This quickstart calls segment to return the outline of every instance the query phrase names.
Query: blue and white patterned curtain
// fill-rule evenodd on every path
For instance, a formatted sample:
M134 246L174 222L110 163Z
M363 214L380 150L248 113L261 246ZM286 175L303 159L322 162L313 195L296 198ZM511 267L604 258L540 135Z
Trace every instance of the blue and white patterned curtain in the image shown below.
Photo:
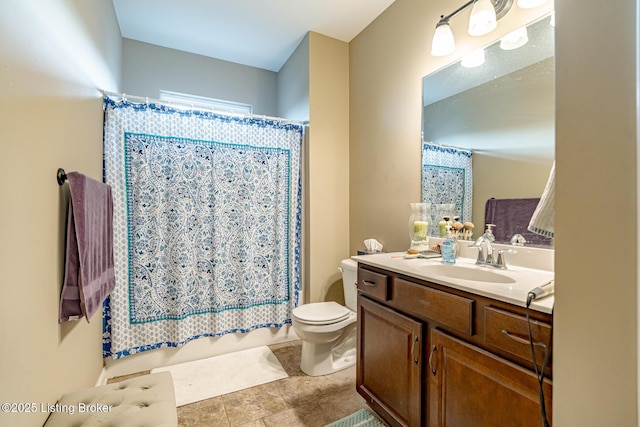
M472 151L443 146L423 141L422 148L422 203L432 203L431 212L432 224L438 224L443 215L459 215L461 222L472 221L472 199L473 185L472 162ZM433 236L439 236L439 227L429 227L429 234Z
M232 118L207 112L177 110L158 104L141 104L105 97L104 154L106 183L112 186L114 202L114 249L117 285L105 307L103 357L119 358L130 354L166 346L181 346L194 339L268 327L280 327L291 322L291 310L297 305L300 286L301 222L301 150L303 125L251 118Z

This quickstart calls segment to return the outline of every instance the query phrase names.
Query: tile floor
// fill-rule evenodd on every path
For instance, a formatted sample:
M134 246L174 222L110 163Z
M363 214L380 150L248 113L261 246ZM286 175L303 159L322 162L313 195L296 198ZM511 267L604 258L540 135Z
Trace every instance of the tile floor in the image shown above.
M321 427L347 416L367 406L363 398L359 396L355 390L355 366L329 375L314 377L305 375L300 369L301 341L293 341L285 343L269 346L282 365L289 377L281 380L179 407L177 407L179 427L185 427Z
M183 406L178 408L178 423L180 427L194 426L247 427L279 427L288 426L321 427L355 412L367 406L364 400L356 391L356 373L355 366L326 376L312 377L305 375L300 369L300 359L301 341L291 342L269 346L278 359L289 376L281 380Z
M300 340L286 343L269 346L279 360L289 377L281 380L183 406L178 408L178 419L180 427L204 426L241 427L267 426L290 427L303 426L307 427L322 426L337 420L366 407L366 402L355 392L355 366L326 376L312 377L305 375L299 368L301 348Z

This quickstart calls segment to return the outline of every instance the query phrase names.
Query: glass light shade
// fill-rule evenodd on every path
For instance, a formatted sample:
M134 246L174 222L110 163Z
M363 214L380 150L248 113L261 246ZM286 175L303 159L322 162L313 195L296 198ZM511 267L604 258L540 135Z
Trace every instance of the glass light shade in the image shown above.
M516 49L525 45L528 41L528 35L526 27L521 27L514 31L501 38L500 43L500 48L504 50L511 50Z
M518 7L525 9L534 8L546 3L547 0L518 0L517 3Z
M484 48L481 48L463 57L461 61L461 65L466 68L472 68L477 67L483 64L485 60Z
M444 56L449 54L455 51L455 42L453 33L447 21L446 23L439 23L436 27L432 43L432 47L431 54L434 56Z
M497 25L495 9L490 0L478 0L474 3L469 21L468 33L473 36L479 36L487 34L495 29Z

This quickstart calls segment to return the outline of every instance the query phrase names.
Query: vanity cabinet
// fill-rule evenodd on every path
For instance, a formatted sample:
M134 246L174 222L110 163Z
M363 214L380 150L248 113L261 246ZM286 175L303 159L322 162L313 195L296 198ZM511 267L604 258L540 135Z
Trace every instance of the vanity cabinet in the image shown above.
M493 354L434 328L431 332L429 367L429 425L446 427L469 426L528 426L537 427L541 425L538 381L534 373L507 361ZM546 397L547 418L551 417L551 382L546 378L543 384Z
M381 417L391 425L415 427L470 426L526 426L539 427L541 423L538 379L534 372L524 308L360 263L358 271L357 391ZM530 310L531 328L538 366L542 365L546 347L550 342L552 317L548 314ZM552 367L548 365L543 383L547 419L551 421L552 397Z
M358 353L367 355L359 360L356 380L358 391L377 412L383 411L403 425L420 425L420 416L422 400L422 371L421 354L423 342L423 324L382 305L363 298L358 303L358 314L361 325L361 333L358 340Z

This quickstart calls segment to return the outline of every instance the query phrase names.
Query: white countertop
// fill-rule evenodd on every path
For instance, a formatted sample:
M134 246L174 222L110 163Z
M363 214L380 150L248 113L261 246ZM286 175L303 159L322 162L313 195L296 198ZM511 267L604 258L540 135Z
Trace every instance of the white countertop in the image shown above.
M440 258L424 259L420 258L408 259L403 258L406 252L397 252L355 256L351 258L360 263L388 270L408 276L509 303L525 308L527 295L533 288L545 284L554 279L554 275L552 271L534 269L518 266L510 266L505 270L475 265L475 259L465 258L457 258L455 266L443 265ZM534 310L551 314L555 298L551 295L532 302L530 308ZM469 277L484 277L485 281L473 280Z

